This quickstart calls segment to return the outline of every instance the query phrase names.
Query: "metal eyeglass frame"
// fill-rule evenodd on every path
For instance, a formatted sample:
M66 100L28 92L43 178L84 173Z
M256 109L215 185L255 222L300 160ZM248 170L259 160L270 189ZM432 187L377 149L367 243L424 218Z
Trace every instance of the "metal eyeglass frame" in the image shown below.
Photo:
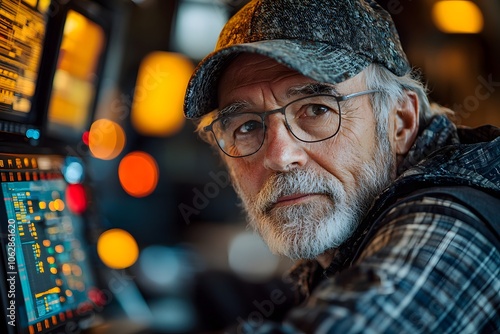
M341 125L341 113L340 102L345 101L360 96L368 94L380 92L380 90L367 90L340 96L329 94L319 94L309 95L292 101L282 107L273 110L253 113L260 117L263 127L264 134L262 142L254 152L248 154L235 156L228 153L221 147L214 131L213 130L213 124L228 116L223 115L218 117L202 129L206 132L211 131L220 150L229 157L236 158L243 158L257 153L263 145L265 141L265 133L267 128L265 122L265 118L270 115L277 113L281 113L284 117L286 127L291 134L298 140L302 142L311 143L320 142L332 138L339 132ZM301 100L308 98L314 97L317 96L326 96L333 97L337 102L339 109L339 123L336 131L332 135L322 139L309 141L301 139L295 135L291 129L285 114L285 110L289 105Z

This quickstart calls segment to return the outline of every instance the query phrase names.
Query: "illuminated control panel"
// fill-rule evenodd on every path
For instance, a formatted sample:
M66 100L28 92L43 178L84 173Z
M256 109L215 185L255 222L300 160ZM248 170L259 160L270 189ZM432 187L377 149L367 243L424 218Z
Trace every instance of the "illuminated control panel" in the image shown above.
M1 221L10 228L6 229L11 237L9 247L14 249L15 261L7 259L7 275L17 276L20 283L18 293L22 293L22 301L25 309L27 326L33 334L41 329L47 329L73 316L75 312L88 311L89 295L94 288L85 241L84 221L79 212L71 211L74 203L85 199L71 197L82 193L70 190L78 184L70 184L65 178L65 172L70 174L73 180L82 178L75 178L75 164L79 161L74 158L66 158L55 156L0 155L0 178L6 219Z

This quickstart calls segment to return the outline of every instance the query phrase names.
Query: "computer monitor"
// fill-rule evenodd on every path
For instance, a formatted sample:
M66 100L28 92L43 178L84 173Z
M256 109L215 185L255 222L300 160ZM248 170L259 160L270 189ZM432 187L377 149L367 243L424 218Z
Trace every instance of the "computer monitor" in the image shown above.
M8 135L9 141L38 141L40 135L41 115L35 108L38 83L40 72L48 19L50 1L24 0L5 0L0 3L0 20L1 24L0 35L0 132Z
M80 141L83 134L90 126L98 98L110 36L115 16L110 8L117 5L115 1L97 0L2 0L0 4L0 142L19 142L37 146L44 140L58 141L74 143Z
M103 66L110 32L111 14L108 10L94 2L80 0L69 2L59 15L60 24L62 31L58 32L61 37L60 42L57 46L53 57L57 62L50 84L51 89L48 93L47 116L44 129L47 136L67 142L73 142L81 140L83 134L89 129L95 109L100 86L102 79Z
M91 316L98 302L99 291L96 287L94 272L91 263L86 223L82 215L86 208L85 192L81 182L83 164L78 158L58 155L14 154L0 153L0 188L3 199L0 204L1 260L2 266L0 272L3 287L1 295L3 308L5 313L4 322L7 333L59 333L72 332L79 326L81 321Z

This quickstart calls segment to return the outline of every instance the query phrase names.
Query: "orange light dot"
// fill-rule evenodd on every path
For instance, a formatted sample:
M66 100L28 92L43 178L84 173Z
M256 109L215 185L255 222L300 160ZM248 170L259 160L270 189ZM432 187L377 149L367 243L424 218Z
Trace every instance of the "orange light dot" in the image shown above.
M129 267L136 262L139 252L138 246L133 236L125 230L114 228L116 229L111 229L104 232L99 236L97 244L97 252L102 262L109 267L113 269L123 269Z
M60 254L64 252L64 246L60 245L56 245L55 247L55 251Z
M54 206L55 210L62 212L64 210L65 206L64 202L60 199L56 199L55 201L54 199Z
M66 263L62 265L62 271L65 276L67 276L71 275L71 266L68 264Z
M104 119L98 119L92 125L89 134L89 149L94 157L104 160L109 160L113 159L121 153L125 145L126 137L123 128L118 124L110 120Z
M130 195L136 197L145 197L153 192L157 185L159 176L158 167L154 158L145 152L136 151L128 154L122 159L119 165L118 174L122 188Z

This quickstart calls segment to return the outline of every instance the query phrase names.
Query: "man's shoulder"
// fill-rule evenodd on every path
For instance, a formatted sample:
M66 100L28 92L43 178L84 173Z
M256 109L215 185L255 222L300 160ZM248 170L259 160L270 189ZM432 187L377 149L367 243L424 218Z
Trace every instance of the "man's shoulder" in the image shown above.
M407 240L406 247L424 250L430 254L436 250L437 240L448 238L455 240L468 240L474 245L475 249L485 254L490 250L495 249L500 252L500 217L497 212L500 205L500 196L471 187L457 186L437 186L417 189L385 205L374 215L362 237L356 254L351 261L351 265L387 247L393 247L402 240Z
M492 125L485 125L474 128L466 127L457 127L457 133L462 143L467 143L489 142L499 137L500 137L500 128L496 126Z
M500 217L495 212L500 205L500 129L488 126L473 130L474 137L462 138L460 143L445 146L433 152L420 162L403 173L380 195L373 207L371 214L371 221L388 220L387 213L390 209L401 215L403 210L441 210L443 202L439 200L444 198L453 203L457 203L465 208L466 212L475 214L480 220L500 225ZM416 201L425 198L433 198L432 205L415 205Z
M465 140L459 144L447 145L437 150L398 177L376 200L370 211L361 225L365 227L361 249L367 246L367 242L381 229L403 228L423 219L435 219L435 224L439 224L444 221L453 222L463 222L471 228L488 237L494 243L500 243L500 217L497 212L500 205L500 136L490 137L486 140Z
M447 187L447 196L453 193L461 194L462 198L469 197L463 202L468 203L478 196L473 194L483 193L489 198L498 200L500 196L500 129L492 127L484 127L474 131L476 135L463 140L459 143L444 146L436 150L418 163L408 169L395 180L376 200L368 216L371 221L378 219L390 206L394 206L407 201L409 197L415 196L415 191L422 195L432 193L436 196L442 196L446 194L436 191ZM499 135L492 137L492 132ZM478 133L483 135L478 137Z
M498 215L498 209L500 206L500 196L496 193L492 193L479 188L457 185L451 186L431 186L418 189L398 199L391 205L387 207L385 211L380 214L378 218L386 223L400 219L404 225L405 220L400 217L411 217L407 219L411 225L416 221L422 221L422 216L427 215L431 220L435 220L439 223L444 220L451 222L457 221L469 225L482 234L493 236L493 242L497 244L500 250L500 215Z

